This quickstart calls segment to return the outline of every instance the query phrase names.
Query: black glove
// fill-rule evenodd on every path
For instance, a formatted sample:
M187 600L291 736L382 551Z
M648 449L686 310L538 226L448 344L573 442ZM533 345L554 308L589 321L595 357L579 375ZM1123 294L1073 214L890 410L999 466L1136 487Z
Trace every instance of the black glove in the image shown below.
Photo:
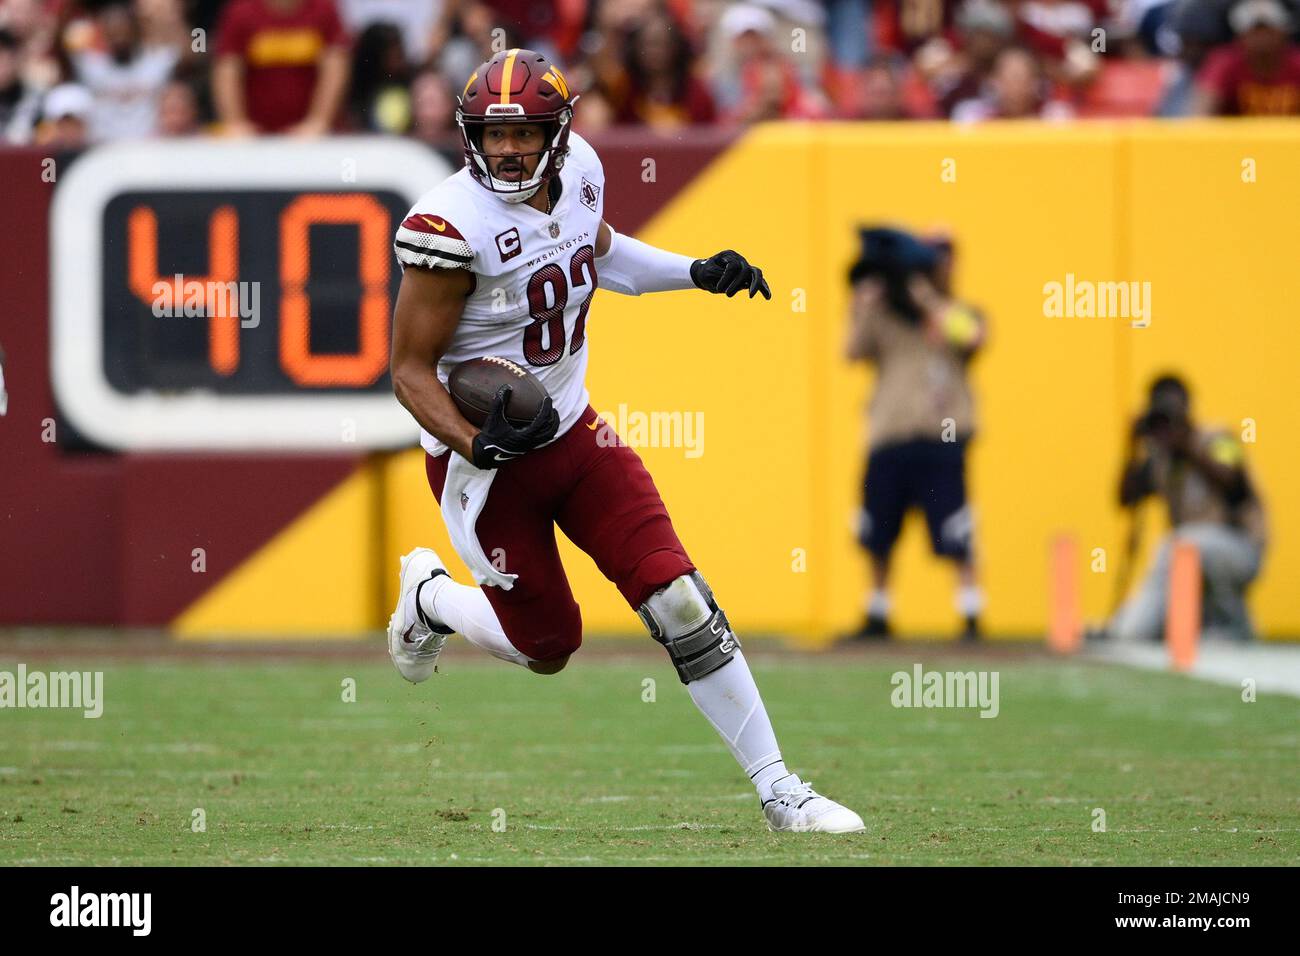
M536 416L528 425L517 428L505 418L505 407L512 390L510 385L502 385L496 392L493 407L480 431L473 440L473 464L480 469L494 469L505 463L516 459L551 440L558 430L559 418L550 396L544 398Z
M729 298L747 287L751 298L760 291L766 299L771 300L771 291L759 268L751 265L738 253L732 250L724 250L707 259L695 260L690 267L690 275L696 286L710 293L725 293Z

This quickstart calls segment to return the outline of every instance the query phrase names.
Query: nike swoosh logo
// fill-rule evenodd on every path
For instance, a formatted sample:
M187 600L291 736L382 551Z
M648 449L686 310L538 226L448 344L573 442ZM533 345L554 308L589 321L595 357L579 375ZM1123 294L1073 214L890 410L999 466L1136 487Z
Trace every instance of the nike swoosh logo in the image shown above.
M443 233L446 229L446 225L445 221L436 221L426 216L421 216L422 219L436 230Z
M514 456L510 455L504 456L498 453L495 456L495 460L499 462L507 462L512 461Z
M403 634L402 639L403 643L412 643L409 638L410 634L414 628L415 624L411 624L406 630Z
M591 430L596 430L599 425L599 420L597 419L587 424L587 427Z

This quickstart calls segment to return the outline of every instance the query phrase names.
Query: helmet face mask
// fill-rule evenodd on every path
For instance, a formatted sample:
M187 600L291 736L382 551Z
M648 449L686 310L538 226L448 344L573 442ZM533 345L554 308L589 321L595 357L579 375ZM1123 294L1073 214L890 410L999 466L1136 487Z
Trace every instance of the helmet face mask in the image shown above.
M542 118L533 116L506 118L500 115L493 115L485 118L466 116L458 109L457 120L461 130L466 162L474 179L482 186L508 202L524 201L533 195L562 169L568 151L567 142L573 108L566 106L557 116ZM524 162L526 171L528 159L535 158L536 164L531 176L517 180L496 178L492 172L493 163L503 157L485 149L483 140L487 127L503 123L534 124L542 128L543 148L533 152L510 154Z
M532 197L562 169L568 150L575 97L570 97L567 84L559 70L542 55L529 50L513 49L499 53L476 70L467 83L456 113L456 121L461 132L466 164L475 181L508 203L522 202ZM539 151L516 155L522 160L536 156L536 166L531 176L519 180L501 179L492 174L492 163L500 157L484 150L483 135L488 126L502 123L536 124L542 128L544 145Z

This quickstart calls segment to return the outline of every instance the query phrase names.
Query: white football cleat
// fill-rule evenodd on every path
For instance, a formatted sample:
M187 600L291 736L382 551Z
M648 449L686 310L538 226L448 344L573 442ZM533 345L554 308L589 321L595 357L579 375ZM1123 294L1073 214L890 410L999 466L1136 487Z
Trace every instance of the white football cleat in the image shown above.
M762 805L770 830L774 832L813 832L844 833L863 832L866 825L857 813L815 792L809 783L804 782L794 773L774 783L772 798Z
M400 559L401 564L399 594L397 606L390 618L388 629L388 645L391 659L399 673L409 682L418 683L427 679L435 671L438 658L452 630L435 620L426 621L426 616L421 614L418 603L418 588L436 576L448 574L435 552L427 548L417 548Z

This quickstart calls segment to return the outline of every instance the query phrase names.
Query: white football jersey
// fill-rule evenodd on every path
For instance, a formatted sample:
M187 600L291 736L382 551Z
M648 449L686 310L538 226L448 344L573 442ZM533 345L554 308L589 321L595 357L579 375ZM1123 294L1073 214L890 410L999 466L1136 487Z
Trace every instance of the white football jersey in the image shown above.
M595 244L603 213L604 174L597 153L575 132L569 137L569 154L559 174L561 195L548 215L523 202L509 204L476 182L465 167L419 198L396 233L395 252L402 266L469 269L475 283L449 347L436 371L445 387L452 367L471 358L498 356L512 360L536 375L551 396L560 420L557 438L575 424L587 405L585 327L589 305L596 290ZM422 430L421 445L435 457L447 449L444 443Z

